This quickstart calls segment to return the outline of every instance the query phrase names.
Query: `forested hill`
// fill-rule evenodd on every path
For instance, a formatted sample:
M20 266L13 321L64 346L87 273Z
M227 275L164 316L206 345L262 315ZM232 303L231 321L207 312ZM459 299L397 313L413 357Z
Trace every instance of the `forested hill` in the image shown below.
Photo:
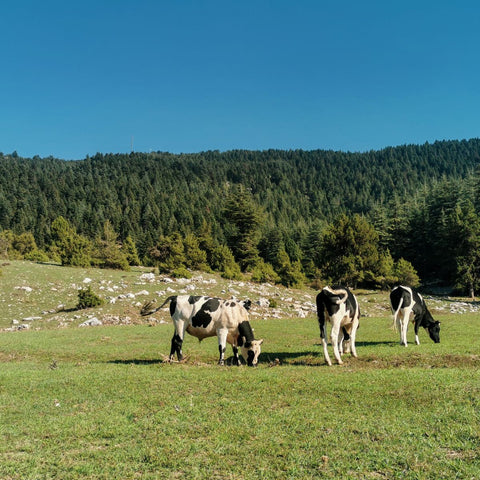
M279 228L294 231L306 230L316 223L330 221L340 213L367 213L374 207L385 206L395 197L399 199L410 197L419 190L442 178L465 178L475 170L480 158L480 139L445 141L421 145L409 145L362 153L350 153L330 151L275 150L259 151L238 150L225 152L211 151L194 154L176 154L162 153L100 154L77 161L65 161L52 158L20 158L17 154L8 155L0 154L0 230L10 229L17 233L33 232L39 247L49 242L50 225L55 218L63 215L80 233L93 237L100 232L107 219L123 239L131 235L137 242L158 238L160 234L195 231L205 220L212 227L214 236L221 240L225 234L222 212L228 192L237 184L241 184L251 191L255 200L267 212L265 228Z

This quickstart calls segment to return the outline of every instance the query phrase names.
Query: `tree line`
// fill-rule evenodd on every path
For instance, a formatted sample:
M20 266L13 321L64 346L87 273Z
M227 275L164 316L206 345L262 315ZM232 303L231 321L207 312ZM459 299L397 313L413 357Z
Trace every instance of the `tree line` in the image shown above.
M246 271L259 281L277 281L289 285L314 281L343 282L351 285L382 286L407 278L412 283L447 285L471 293L478 287L477 246L479 209L477 171L480 149L480 140L438 142L417 146L411 145L363 153L323 151L216 151L177 155L162 152L96 155L83 160L70 162L52 158L25 159L15 155L0 154L0 255L42 259L48 257L64 264L127 268L130 264L141 263L180 274L191 269L211 269L233 278Z

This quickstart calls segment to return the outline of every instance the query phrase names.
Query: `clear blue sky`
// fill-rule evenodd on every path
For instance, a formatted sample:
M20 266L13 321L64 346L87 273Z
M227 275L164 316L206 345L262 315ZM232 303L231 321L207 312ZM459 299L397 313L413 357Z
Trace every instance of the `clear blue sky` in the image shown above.
M197 152L206 150L253 149L325 149L361 151L411 143L420 144L437 140L480 137L480 1L344 0L133 0L42 0L4 0L0 6L0 151L26 157L51 155L62 159L81 159L98 152L129 153L132 143L135 151Z

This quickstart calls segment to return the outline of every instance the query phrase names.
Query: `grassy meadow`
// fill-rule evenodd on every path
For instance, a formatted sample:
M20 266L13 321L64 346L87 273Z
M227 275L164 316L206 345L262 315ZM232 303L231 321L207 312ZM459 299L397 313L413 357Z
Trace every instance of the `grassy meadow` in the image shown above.
M229 296L233 290L254 300L261 294L276 299L278 315L268 316L268 309L252 306L252 323L257 338L265 338L258 368L216 366L218 352L215 338L199 342L188 335L184 343L185 362L169 364L162 361L169 351L172 328L166 311L152 319L138 317L138 304L152 297L163 297L172 290L181 291L186 285L142 281L143 270L121 272L74 269L12 261L0 269L0 397L0 479L241 479L480 479L480 344L471 333L479 327L478 313L455 313L432 298L434 316L442 322L441 343L434 345L422 329L420 346L399 347L397 334L393 332L385 292L356 292L364 313L358 333L358 360L346 355L344 366L325 366L314 311L297 318L291 304L298 298L309 303L316 293L267 287L261 292L246 283L227 284L206 276L196 282L194 292ZM74 311L76 291L88 277L94 291L117 300L90 311ZM91 315L105 322L99 327L77 327ZM14 325L29 324L29 329L8 331Z

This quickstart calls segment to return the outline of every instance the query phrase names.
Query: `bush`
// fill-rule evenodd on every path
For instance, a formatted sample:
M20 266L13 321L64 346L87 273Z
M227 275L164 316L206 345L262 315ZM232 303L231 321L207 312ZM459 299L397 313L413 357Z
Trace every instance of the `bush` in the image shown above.
M44 251L37 249L25 254L24 259L30 261L40 263L45 263L49 261L50 260L48 256Z
M192 276L191 272L186 268L184 267L178 267L170 272L170 275L175 278L183 278L190 279Z
M221 277L225 279L234 280L240 280L242 277L241 271L239 266L237 265L239 264L236 264L231 267L225 267L224 271L221 272Z
M278 301L277 303L276 299L270 298L269 301L269 308L277 308L278 306Z
M78 300L77 309L84 309L96 307L101 305L105 302L92 291L90 286L87 287L79 290L78 295Z
M280 277L274 270L272 265L261 260L252 270L252 278L251 276L252 281L260 283L276 283L280 282Z

